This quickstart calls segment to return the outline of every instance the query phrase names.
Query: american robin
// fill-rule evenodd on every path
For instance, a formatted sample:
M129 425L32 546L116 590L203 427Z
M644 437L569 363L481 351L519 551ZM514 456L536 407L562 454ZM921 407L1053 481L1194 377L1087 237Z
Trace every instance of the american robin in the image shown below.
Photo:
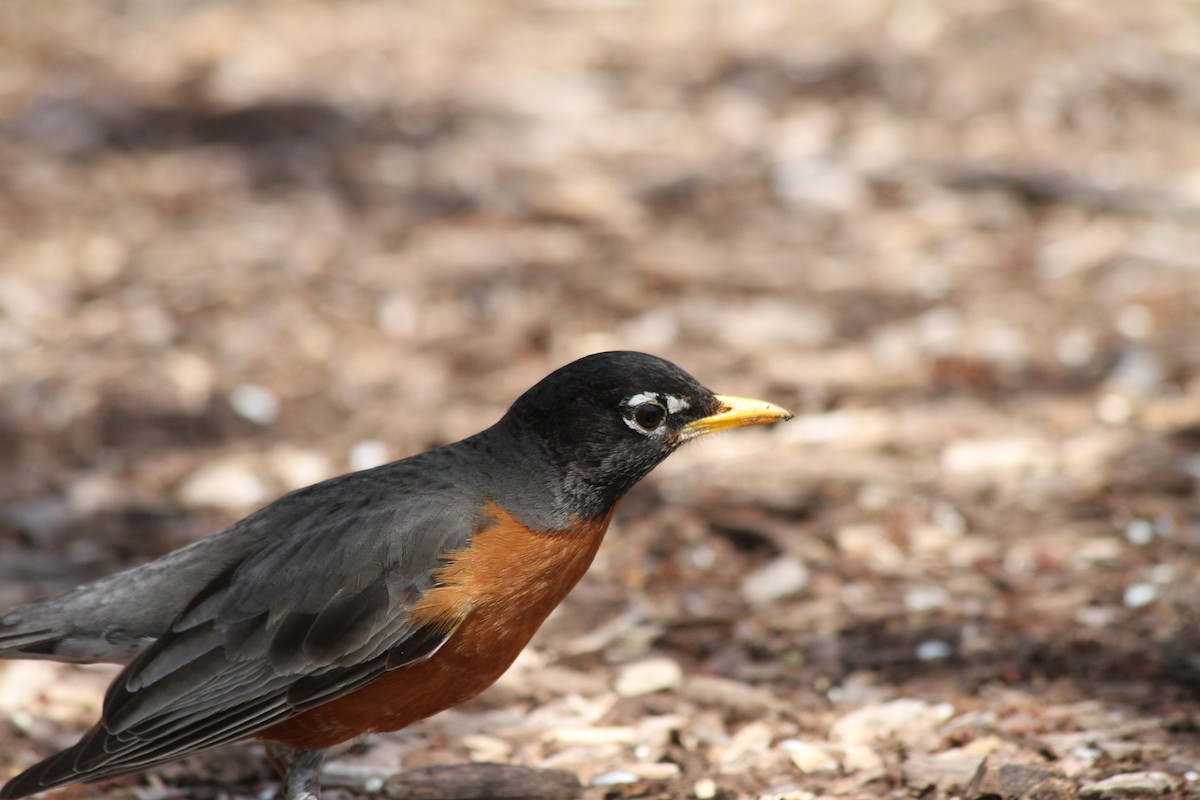
M314 800L324 749L364 733L396 730L475 696L498 678L589 567L621 496L683 443L706 433L788 419L791 413L770 403L713 394L676 365L636 352L609 352L586 357L560 368L522 395L497 424L467 439L380 467L337 477L288 494L224 530L142 566L13 610L0 619L0 657L127 663L106 691L101 719L75 745L31 767L0 789L0 800L11 800L58 786L127 774L237 740L256 737L291 748L285 789L289 800Z

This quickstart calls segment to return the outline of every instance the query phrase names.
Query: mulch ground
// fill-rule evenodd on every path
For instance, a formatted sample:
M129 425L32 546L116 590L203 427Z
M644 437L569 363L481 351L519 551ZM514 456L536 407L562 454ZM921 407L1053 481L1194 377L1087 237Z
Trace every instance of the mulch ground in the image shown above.
M701 441L677 454L626 499L593 569L510 672L482 698L398 734L370 738L334 755L326 771L327 797L401 796L404 777L481 761L569 771L588 798L883 797L1200 797L1200 40L1200 17L1189 3L926 1L567 2L61 0L0 7L0 608L137 564L214 531L291 487L462 437L490 424L517 394L554 367L588 351L629 347L670 357L717 391L769 399L799 412L789 424ZM0 776L70 743L95 717L110 668L0 663ZM254 798L277 787L256 746L242 745L61 797Z

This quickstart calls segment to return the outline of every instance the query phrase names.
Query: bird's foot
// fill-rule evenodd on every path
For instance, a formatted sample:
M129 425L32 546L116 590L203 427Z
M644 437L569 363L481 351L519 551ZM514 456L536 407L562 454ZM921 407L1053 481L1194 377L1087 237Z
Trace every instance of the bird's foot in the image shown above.
M319 800L320 782L320 771L325 751L320 749L294 750L288 763L285 800Z

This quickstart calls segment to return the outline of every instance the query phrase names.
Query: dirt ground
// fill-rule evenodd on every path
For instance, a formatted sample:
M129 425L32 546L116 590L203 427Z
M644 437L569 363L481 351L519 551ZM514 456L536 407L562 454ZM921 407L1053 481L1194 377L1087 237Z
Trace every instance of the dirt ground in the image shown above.
M625 500L594 567L507 676L478 700L397 734L373 737L333 756L326 771L327 798L363 797L401 770L482 760L570 770L592 798L1200 797L1200 12L1194 2L1038 0L518 0L510 3L358 0L9 0L0 6L0 609L133 565L216 530L286 489L474 433L549 369L592 350L635 348L671 358L717 391L766 398L799 412L794 421L685 447ZM110 668L0 663L0 777L70 743L95 717ZM236 746L61 797L258 798L278 787L257 746Z

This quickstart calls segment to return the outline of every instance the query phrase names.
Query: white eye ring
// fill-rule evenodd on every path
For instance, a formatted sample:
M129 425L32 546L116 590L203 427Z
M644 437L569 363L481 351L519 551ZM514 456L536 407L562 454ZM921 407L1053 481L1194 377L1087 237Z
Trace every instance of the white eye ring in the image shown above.
M659 435L668 416L689 407L688 401L669 394L661 399L659 394L651 392L643 392L632 396L624 401L623 405L631 410L630 414L622 419L629 427L645 435ZM655 419L645 418L645 412L657 418Z

